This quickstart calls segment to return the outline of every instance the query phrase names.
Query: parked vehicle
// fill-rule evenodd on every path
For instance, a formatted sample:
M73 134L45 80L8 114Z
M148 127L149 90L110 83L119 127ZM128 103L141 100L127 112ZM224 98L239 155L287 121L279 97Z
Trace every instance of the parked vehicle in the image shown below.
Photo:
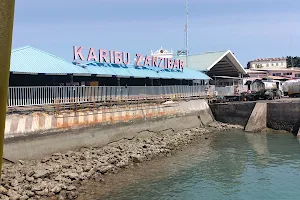
M295 79L297 80L290 80L283 82L282 86L283 88L284 96L289 96L291 95L292 97L294 92L294 89L291 89L290 94L290 95L289 94L289 87L290 89L293 85L297 85L300 84L300 79Z
M280 81L272 80L257 80L259 79L252 81L247 81L248 89L250 92L244 93L242 98L248 100L256 100L263 99L268 100L277 98L281 98L283 95L283 91L282 84Z

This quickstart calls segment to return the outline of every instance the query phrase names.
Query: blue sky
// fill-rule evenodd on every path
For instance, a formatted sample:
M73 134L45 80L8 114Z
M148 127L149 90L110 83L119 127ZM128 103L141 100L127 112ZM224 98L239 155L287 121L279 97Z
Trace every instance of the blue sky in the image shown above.
M46 51L69 60L73 58L72 49L73 45L98 48L136 53L149 54L151 49L155 50L161 47L175 51L184 48L185 0L63 0L29 0L23 1L17 0L16 4L13 43L13 48L29 45ZM299 51L300 41L300 1L294 0L189 0L189 38L190 54L195 54L212 51L232 50L244 66L250 60L262 57L277 57L289 55L300 55Z

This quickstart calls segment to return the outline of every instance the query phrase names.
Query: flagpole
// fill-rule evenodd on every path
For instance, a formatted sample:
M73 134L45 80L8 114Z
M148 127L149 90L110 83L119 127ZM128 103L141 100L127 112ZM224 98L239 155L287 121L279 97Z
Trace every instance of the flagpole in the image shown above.
M186 35L186 42L185 40L186 46L186 67L188 67L188 55L189 51L188 46L188 0L186 0L186 32L185 30L186 34L185 37Z

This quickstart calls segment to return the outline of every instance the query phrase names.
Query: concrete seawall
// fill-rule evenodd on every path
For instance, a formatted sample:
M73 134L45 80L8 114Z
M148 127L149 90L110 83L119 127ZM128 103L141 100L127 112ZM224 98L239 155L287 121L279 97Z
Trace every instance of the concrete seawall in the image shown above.
M34 113L26 115L12 114L14 115L8 115L6 121L5 138L10 138L40 134L45 132L69 130L71 129L78 128L96 126L106 124L113 124L136 121L137 120L143 120L178 115L183 115L195 112L208 112L209 107L205 100L201 99L199 100L193 100L185 102L181 102L170 104L139 104L124 106L101 107L96 109L83 110L76 112L70 111L66 111L58 113Z
M244 126L246 125L255 105L255 102L248 102L246 103L234 103L214 104L210 105L211 110L216 120L222 122L226 123L239 125Z
M95 111L87 113L90 115L80 115L84 113L76 113L62 114L57 116L48 114L31 115L21 116L13 116L9 117L6 123L9 128L6 129L6 141L4 149L4 157L11 160L26 159L36 159L52 153L65 151L82 147L97 146L103 146L109 143L123 139L131 139L143 131L156 132L162 132L166 130L171 130L176 131L196 127L210 123L214 120L209 107L205 100L192 100L187 102L180 102L171 106L159 105L145 105L137 109L136 107L116 108L109 110L112 112Z
M268 128L276 130L283 130L291 132L297 135L300 125L300 101L294 102L288 102L284 101L272 102L265 101L265 102L235 102L220 104L215 104L209 105L216 120L221 122L240 125L244 126L246 131L253 132L258 132L264 128Z
M277 130L284 130L292 132L297 135L300 124L300 102L282 102L280 103L268 103L267 108L267 126L270 128Z

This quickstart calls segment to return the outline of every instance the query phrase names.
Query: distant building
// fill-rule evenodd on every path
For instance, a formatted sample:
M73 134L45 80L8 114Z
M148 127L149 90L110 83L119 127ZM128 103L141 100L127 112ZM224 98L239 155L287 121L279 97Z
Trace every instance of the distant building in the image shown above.
M287 61L286 57L282 57L280 58L261 58L253 60L249 62L248 61L247 68L250 69L283 69L287 68Z
M172 50L170 51L167 50L162 48L161 46L161 48L154 52L151 50L151 56L159 57L164 58L173 58L173 52Z
M275 69L269 69L263 68L265 69L258 69L256 70L252 69L248 69L246 70L249 77L253 78L257 77L258 78L263 78L268 76L272 76L283 77L289 79L299 79L300 77L300 69L296 68Z
M279 58L264 58L256 59L252 61L248 62L247 69L248 76L253 78L256 77L261 78L269 76L277 77L281 77L289 79L296 79L300 78L300 69L298 68L287 68L287 59L286 57L283 57Z

